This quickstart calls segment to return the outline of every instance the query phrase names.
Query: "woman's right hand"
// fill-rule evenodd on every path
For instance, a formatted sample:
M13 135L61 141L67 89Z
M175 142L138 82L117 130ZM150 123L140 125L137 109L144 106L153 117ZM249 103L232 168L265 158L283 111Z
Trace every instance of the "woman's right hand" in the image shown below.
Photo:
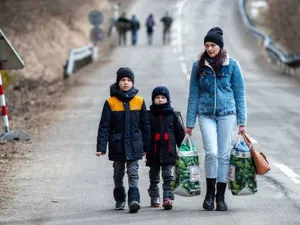
M188 134L190 137L192 134L192 128L185 128L185 134Z

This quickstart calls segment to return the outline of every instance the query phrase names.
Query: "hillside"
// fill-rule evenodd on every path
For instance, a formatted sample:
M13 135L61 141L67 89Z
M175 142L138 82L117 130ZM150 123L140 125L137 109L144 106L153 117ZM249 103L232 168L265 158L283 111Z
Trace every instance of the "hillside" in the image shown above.
M40 79L49 81L62 76L63 70L63 66L67 58L70 49L83 46L89 42L89 31L92 27L89 23L88 18L88 14L91 10L96 9L103 11L106 17L105 28L108 23L108 19L112 14L112 5L106 0L85 0L87 1L76 0L0 0L0 26L15 48L21 56L26 66L22 71L19 71L20 75L27 78Z

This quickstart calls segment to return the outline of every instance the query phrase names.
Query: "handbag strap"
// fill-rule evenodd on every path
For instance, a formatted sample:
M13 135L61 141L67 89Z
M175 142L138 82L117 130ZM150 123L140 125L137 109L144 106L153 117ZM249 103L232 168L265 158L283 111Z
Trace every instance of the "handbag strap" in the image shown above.
M253 147L253 145L250 139L250 138L246 132L242 132L241 134L244 139L244 140L249 148L250 149L254 148Z

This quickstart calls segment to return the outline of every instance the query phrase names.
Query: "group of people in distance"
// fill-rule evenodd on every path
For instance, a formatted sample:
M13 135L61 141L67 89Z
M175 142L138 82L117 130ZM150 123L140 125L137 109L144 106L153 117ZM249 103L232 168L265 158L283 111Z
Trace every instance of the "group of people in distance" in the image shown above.
M138 39L138 32L140 29L140 23L136 15L132 15L131 19L127 19L125 11L122 14L117 20L114 24L117 30L119 37L119 45L126 45L127 43L127 32L131 32L131 42L132 46L137 45ZM160 21L162 22L163 26L163 44L169 44L171 40L171 36L170 33L171 27L173 20L171 16L170 16L168 12L167 11L163 17L162 17ZM153 38L154 28L156 25L156 23L154 19L154 14L150 13L146 20L145 24L146 28L148 42L149 46L153 44Z

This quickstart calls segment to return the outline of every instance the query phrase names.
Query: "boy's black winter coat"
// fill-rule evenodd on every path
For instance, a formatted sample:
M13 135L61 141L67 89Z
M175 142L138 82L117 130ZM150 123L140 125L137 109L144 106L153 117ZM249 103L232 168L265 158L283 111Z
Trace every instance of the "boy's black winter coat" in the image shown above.
M107 142L109 143L109 160L114 161L126 161L142 159L143 152L146 152L150 150L150 126L146 107L143 98L137 95L137 89L133 88L128 92L123 92L119 90L116 84L111 86L111 97L105 103L103 109L98 131L97 144L97 152L106 152Z
M179 147L181 144L185 136L184 127L180 113L181 112L168 112L167 114L157 115L154 114L150 111L148 111L149 115L151 135L151 151L147 153L147 166L158 166L164 164L175 164L177 154L176 145Z

